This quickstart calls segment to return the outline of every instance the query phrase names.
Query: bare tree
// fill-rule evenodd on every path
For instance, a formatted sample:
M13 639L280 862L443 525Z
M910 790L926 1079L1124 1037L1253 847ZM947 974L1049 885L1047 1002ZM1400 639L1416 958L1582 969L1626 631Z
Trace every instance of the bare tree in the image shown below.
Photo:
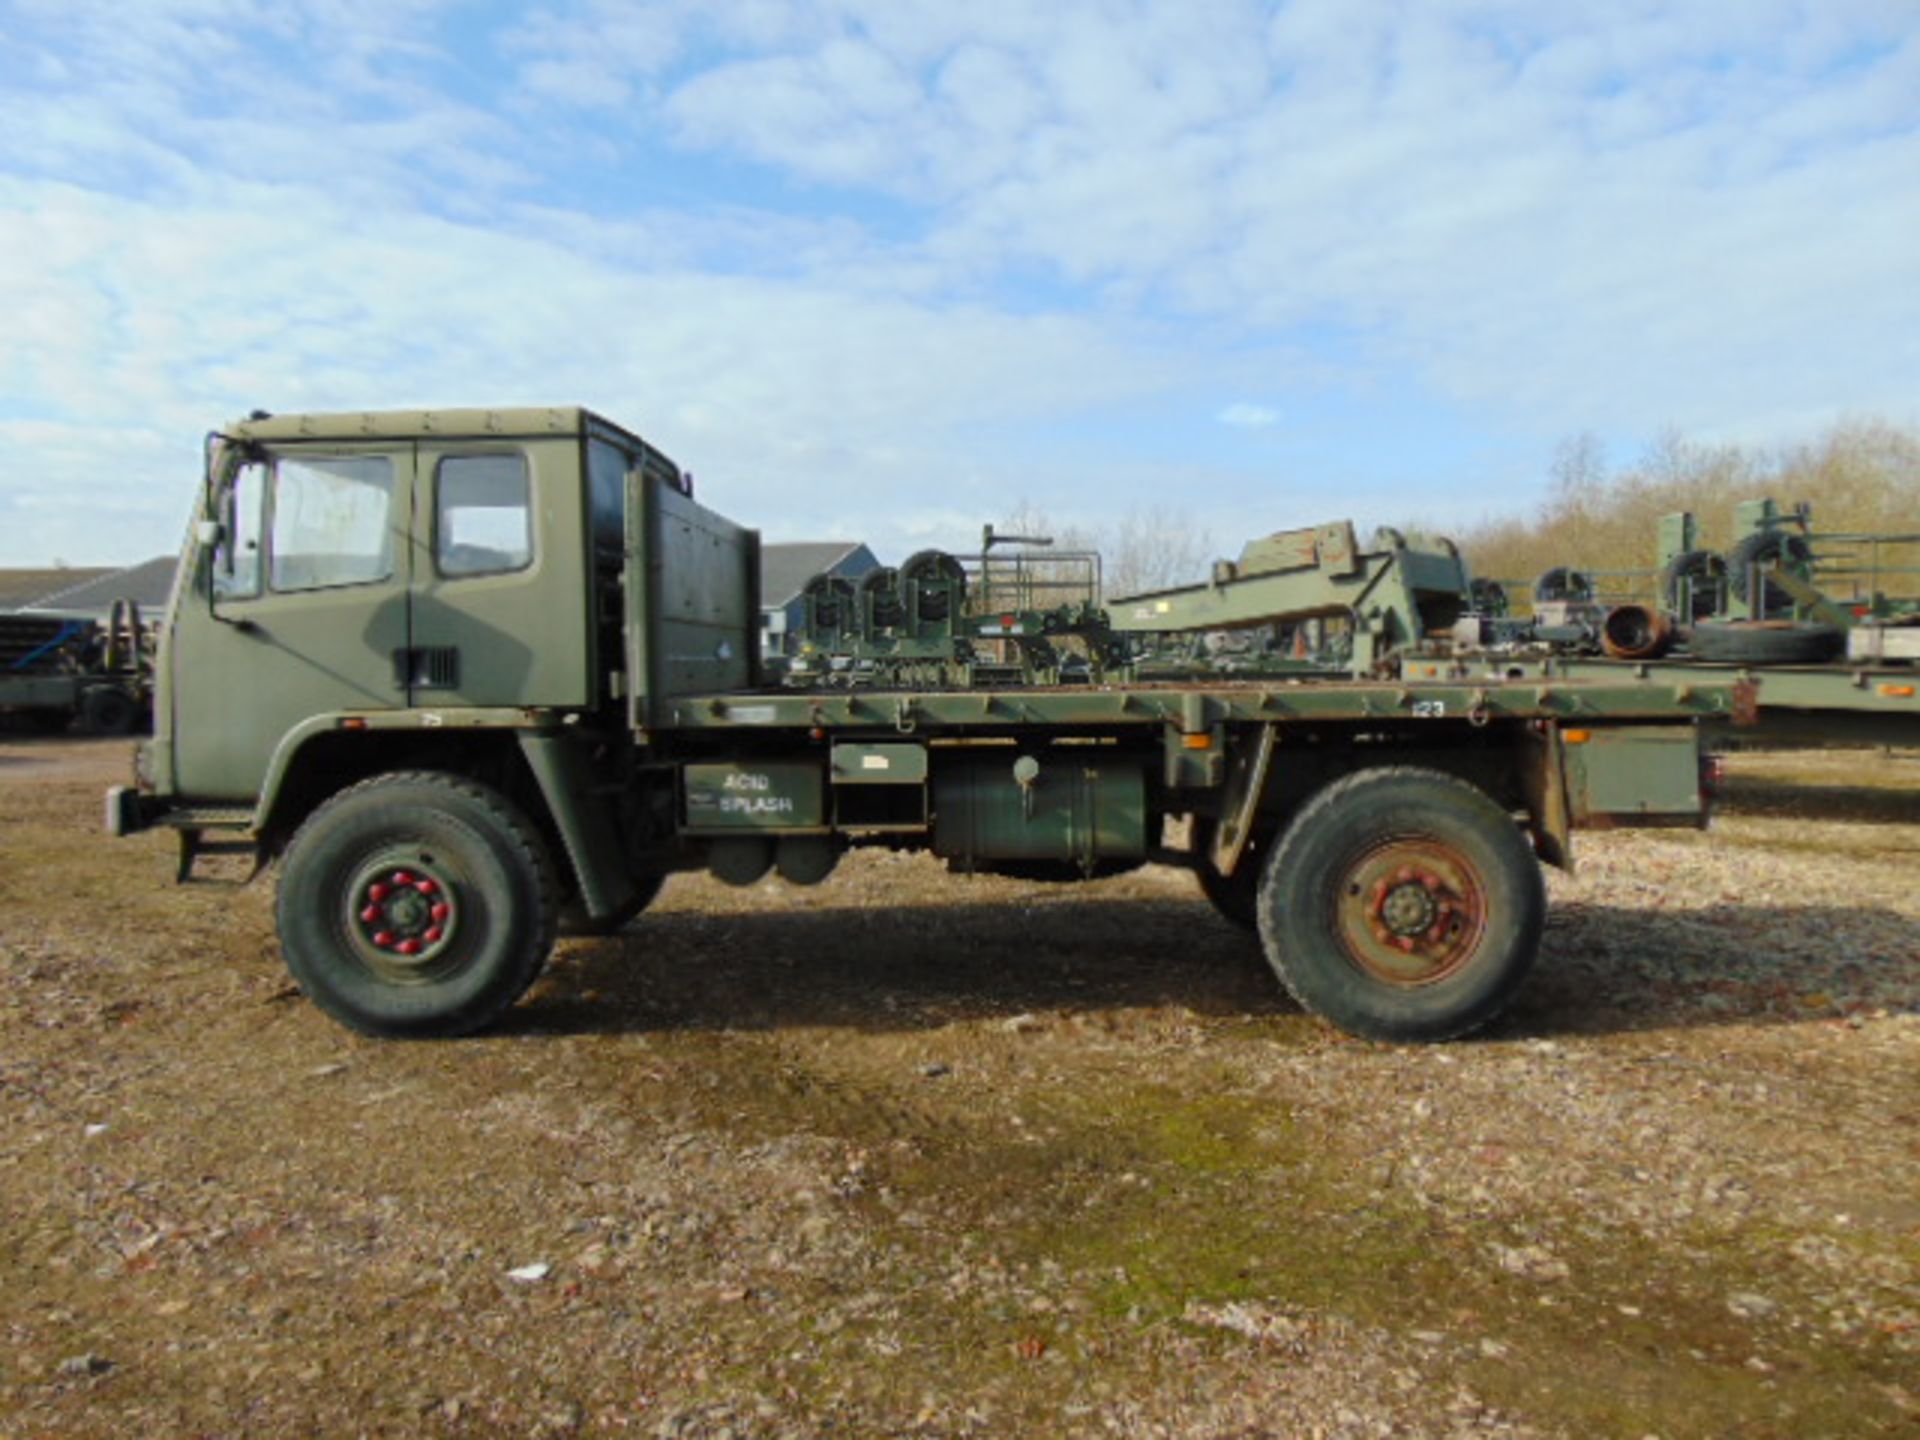
M1105 592L1111 597L1199 582L1205 578L1211 558L1212 546L1210 535L1195 526L1190 516L1162 508L1130 511L1105 538Z
M1102 558L1102 599L1204 580L1211 557L1212 539L1185 514L1161 508L1132 510L1111 525L1093 529L1052 525L1045 511L1023 500L995 528L997 533L1051 538L1053 553L1097 551ZM1063 585L1079 572L1065 562L1050 566L1040 559L1034 562L1035 574Z

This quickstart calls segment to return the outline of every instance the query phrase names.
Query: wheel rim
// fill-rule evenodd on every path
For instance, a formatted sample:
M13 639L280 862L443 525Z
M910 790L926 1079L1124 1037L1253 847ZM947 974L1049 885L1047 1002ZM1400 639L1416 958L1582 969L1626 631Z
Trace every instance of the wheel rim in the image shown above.
M1415 987L1439 983L1465 966L1478 951L1487 931L1487 896L1478 872L1458 850L1430 836L1405 836L1386 839L1360 854L1339 877L1337 933L1347 958L1366 975L1397 987Z
M460 889L445 866L434 855L410 848L385 850L358 865L342 890L342 918L353 952L360 962L382 980L402 984L423 984L442 979L460 967L464 956L458 944L460 923Z

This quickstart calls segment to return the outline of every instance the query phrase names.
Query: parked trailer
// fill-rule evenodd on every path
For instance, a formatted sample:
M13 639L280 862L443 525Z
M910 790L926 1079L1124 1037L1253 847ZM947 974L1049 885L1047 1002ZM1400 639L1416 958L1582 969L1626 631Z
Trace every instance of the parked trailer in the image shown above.
M110 793L107 823L116 835L162 826L178 832L183 880L208 848L281 862L276 914L285 960L307 995L345 1025L395 1036L472 1032L497 1017L532 983L560 927L611 930L639 915L669 873L704 867L728 883L819 883L855 845L929 850L955 870L1071 881L1159 861L1191 867L1221 913L1254 930L1278 977L1304 1006L1352 1032L1399 1041L1444 1039L1486 1022L1511 998L1538 953L1545 906L1539 863L1571 864L1571 831L1581 824L1704 824L1699 722L1733 715L1732 686L1659 684L1633 675L1551 683L1494 677L1137 680L1116 669L1074 683L798 689L758 673L757 534L697 504L685 473L633 433L579 408L252 417L210 437L195 519L160 644L156 736L140 750L140 784ZM960 596L956 566L907 564L928 588L916 615L931 621L940 586Z
M1463 618L1438 648L1422 641L1396 657L1409 673L1441 674L1443 660L1459 671L1601 682L1631 679L1676 687L1736 687L1739 727L1710 727L1710 740L1788 747L1875 745L1920 746L1920 601L1887 593L1886 585L1919 574L1909 555L1920 547L1920 534L1817 532L1807 503L1785 509L1769 498L1735 506L1733 546L1725 556L1700 548L1698 523L1690 511L1664 517L1658 530L1658 569L1631 574L1660 577L1655 603L1602 604L1587 596L1573 626L1543 624L1539 615L1521 621L1481 611ZM1587 573L1560 566L1545 576L1584 579Z
M105 627L91 616L36 610L0 612L0 714L20 718L39 729L64 730L77 721L90 734L123 735L145 727L149 712L150 690L149 646L138 608L124 599L113 606Z
M1677 687L1698 685L1735 687L1740 723L1708 726L1708 742L1735 741L1748 747L1821 748L1856 746L1920 747L1920 670L1910 664L1832 664L1820 666L1768 666L1707 663L1676 655L1654 662L1630 663L1597 659L1558 659L1545 668L1549 673L1585 680L1608 681L1627 677Z

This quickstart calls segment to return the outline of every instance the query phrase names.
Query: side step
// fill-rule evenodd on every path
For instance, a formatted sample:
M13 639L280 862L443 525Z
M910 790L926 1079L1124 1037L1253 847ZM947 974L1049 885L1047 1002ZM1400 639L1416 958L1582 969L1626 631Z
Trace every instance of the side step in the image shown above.
M254 864L242 884L251 882L265 865L265 855L251 831L253 813L250 807L203 807L172 809L160 818L160 825L177 830L179 837L179 856L176 871L176 884L185 884L192 880L195 863L202 855L252 855Z
M175 883L188 883L198 856L212 854L253 854L254 865L246 880L251 881L265 865L265 855L252 831L253 810L244 806L209 806L161 808L164 803L140 795L132 786L113 786L106 795L106 832L115 837L126 837L151 828L175 829L179 837L179 854ZM217 838L206 838L211 831Z

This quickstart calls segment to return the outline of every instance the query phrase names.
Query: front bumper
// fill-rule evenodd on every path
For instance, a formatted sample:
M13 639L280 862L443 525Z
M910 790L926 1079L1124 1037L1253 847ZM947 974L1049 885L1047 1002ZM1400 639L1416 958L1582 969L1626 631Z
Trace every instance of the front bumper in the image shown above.
M134 786L121 785L108 788L105 798L105 827L108 834L117 839L140 833L151 828L162 807L154 797L144 795Z

